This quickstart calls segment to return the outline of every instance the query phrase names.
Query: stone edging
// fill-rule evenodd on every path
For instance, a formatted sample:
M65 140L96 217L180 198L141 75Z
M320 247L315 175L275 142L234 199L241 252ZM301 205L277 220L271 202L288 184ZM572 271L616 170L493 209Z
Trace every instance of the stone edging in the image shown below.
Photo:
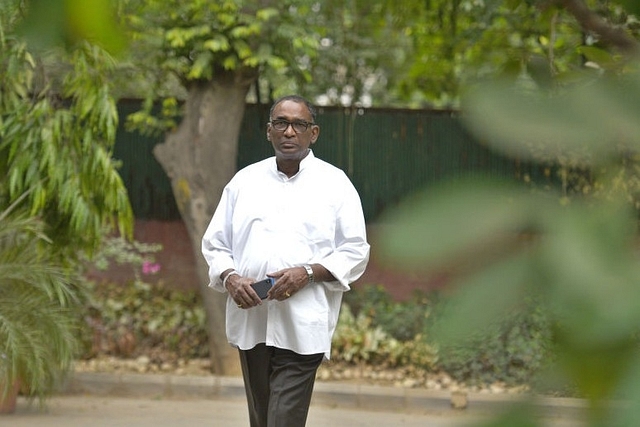
M378 386L361 384L316 381L312 403L326 406L372 410L417 412L434 411L456 411L463 410L475 413L495 413L506 408L511 404L525 400L531 400L542 416L578 417L584 414L586 403L583 399L539 397L528 395L465 393L447 391ZM200 376L160 374L107 373L73 372L67 381L60 389L60 393L73 394L109 395L166 398L218 398L245 399L245 394L242 379L238 377Z

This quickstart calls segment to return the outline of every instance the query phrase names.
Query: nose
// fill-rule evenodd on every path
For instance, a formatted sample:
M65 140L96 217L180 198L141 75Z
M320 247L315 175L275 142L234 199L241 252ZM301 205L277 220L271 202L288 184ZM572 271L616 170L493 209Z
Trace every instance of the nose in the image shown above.
M288 123L286 128L283 132L284 134L291 135L296 133L294 129L293 128L293 123Z

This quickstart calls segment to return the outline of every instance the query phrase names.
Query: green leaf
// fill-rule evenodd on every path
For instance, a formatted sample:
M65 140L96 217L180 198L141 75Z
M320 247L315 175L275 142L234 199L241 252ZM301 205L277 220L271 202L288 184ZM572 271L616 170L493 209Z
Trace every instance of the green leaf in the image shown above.
M627 249L632 245L635 222L627 209L618 204L605 204L589 207L577 204L557 212L546 222L549 232L540 250L541 262L545 267L546 273L554 281L547 285L551 306L562 320L563 327L575 342L599 343L603 345L620 339L625 340L634 333L636 324L640 321L640 288L637 284L639 269Z
M196 58L187 77L188 79L193 80L204 79L211 78L212 68L212 62L213 56L211 52L206 51L199 54Z
M517 233L529 227L538 210L543 208L544 203L528 199L526 190L497 181L475 178L458 182L441 185L420 193L405 201L396 209L389 210L380 222L381 256L383 261L422 269L445 265L466 254L472 254L481 251L487 252L487 248L478 248L478 242L498 242L504 238L514 237Z
M618 0L618 3L622 4L626 11L633 15L640 16L640 3L636 0Z
M208 40L204 42L203 47L212 51L213 52L226 52L230 49L230 45L229 40L225 36L221 34L217 34L213 38Z
M502 320L510 311L517 310L529 292L533 270L530 254L525 253L508 259L488 267L458 284L450 297L446 310L437 321L438 325L433 333L433 339L444 346L461 344L473 336L481 336Z
M226 56L222 63L224 69L229 70L233 70L237 68L238 66L238 62L237 58L233 55Z
M603 67L613 64L615 60L611 53L603 49L593 46L581 46L577 48L579 53L585 56L588 60L593 62Z
M265 8L257 11L256 16L258 20L264 21L268 21L276 17L280 14L280 11L276 8Z
M113 54L121 53L127 44L122 30L115 21L115 12L113 3L109 0L93 0L89 2L81 0L32 0L29 5L29 12L26 19L21 23L19 30L33 45L46 49L63 45L70 48L83 41L90 41L100 45Z
M620 143L640 147L640 123L637 119L640 112L640 76L632 75L620 82L601 79L595 82L576 87L559 95L529 92L520 88L502 83L487 83L471 92L465 101L466 112L464 119L470 129L480 135L491 145L513 156L525 158L569 156L574 159L591 164L612 152Z
M251 48L248 43L243 40L236 40L234 41L233 42L233 47L234 49L237 53L239 58L242 60L249 58L253 53L252 49Z

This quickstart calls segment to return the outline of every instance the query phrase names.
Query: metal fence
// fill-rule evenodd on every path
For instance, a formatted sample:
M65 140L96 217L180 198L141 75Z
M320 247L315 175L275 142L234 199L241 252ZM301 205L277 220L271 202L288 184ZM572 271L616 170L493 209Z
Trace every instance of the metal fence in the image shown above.
M519 180L524 174L535 175L537 170L533 166L503 157L489 150L466 132L456 112L432 110L360 109L330 107L319 109L317 120L321 129L320 138L313 148L317 156L344 170L358 189L367 221L372 222L388 207L395 204L408 195L444 179L451 179L472 174L486 174ZM138 219L176 220L179 216L168 178L152 154L153 146L161 140L126 131L122 125L117 136L114 157L122 162L120 172L128 190L134 212ZM241 130L237 163L239 168L272 155L273 151L266 138L269 105L248 105ZM122 124L126 115L138 109L138 102L122 102L119 106Z

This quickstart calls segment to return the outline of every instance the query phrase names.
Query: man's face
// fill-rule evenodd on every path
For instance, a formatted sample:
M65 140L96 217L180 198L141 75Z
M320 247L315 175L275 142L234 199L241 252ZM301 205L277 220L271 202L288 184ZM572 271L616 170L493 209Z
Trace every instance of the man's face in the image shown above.
M319 127L316 125L311 125L312 119L311 114L305 104L296 102L290 100L286 100L276 105L267 128L267 138L271 143L274 149L276 157L283 160L300 160L306 156L307 151L311 144L315 143L319 134ZM303 130L305 122L309 125ZM294 123L294 125L290 125L284 122ZM282 126L283 130L277 129Z

